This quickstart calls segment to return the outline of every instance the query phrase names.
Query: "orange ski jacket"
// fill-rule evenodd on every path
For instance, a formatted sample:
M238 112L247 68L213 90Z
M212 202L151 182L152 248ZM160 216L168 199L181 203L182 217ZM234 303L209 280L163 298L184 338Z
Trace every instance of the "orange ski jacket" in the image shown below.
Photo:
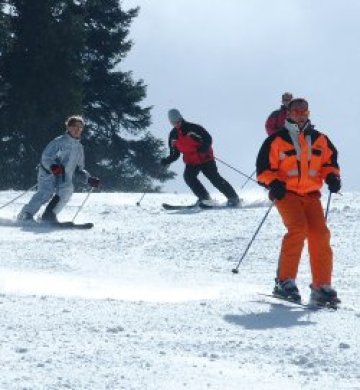
M268 137L264 142L259 152L256 163L257 173L257 179L260 185L268 187L271 182L276 179L285 183L287 190L303 195L320 190L324 181L329 173L333 173L339 176L340 172L337 160L337 150L327 136L314 129L313 125L309 121L304 130L299 131L297 125L286 121L285 126L277 133Z

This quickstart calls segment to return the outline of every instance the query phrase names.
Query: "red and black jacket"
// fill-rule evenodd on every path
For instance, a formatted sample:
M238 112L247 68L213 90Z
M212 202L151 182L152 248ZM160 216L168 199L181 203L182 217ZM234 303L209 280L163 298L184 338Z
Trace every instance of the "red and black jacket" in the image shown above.
M181 153L183 154L183 161L189 165L199 165L214 160L214 156L212 146L212 138L208 132L204 128L199 125L182 120L180 129L174 128L171 131L169 135L169 141L170 155L166 158L169 164L178 159Z
M287 107L284 105L282 105L281 108L272 112L267 119L265 125L266 131L269 136L274 134L281 129L284 125L287 115Z

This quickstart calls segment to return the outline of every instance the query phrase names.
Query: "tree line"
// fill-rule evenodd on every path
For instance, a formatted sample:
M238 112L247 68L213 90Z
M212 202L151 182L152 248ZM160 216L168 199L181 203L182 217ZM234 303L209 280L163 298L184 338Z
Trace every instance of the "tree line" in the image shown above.
M92 174L101 177L104 189L128 191L157 191L161 182L173 177L173 173L159 166L159 161L165 150L164 142L154 137L148 129L151 123L150 107L144 107L140 104L146 96L146 86L143 80L134 80L131 71L121 71L121 63L133 45L128 36L131 23L138 14L139 8L124 10L121 3L117 0L0 0L0 163L3 171L0 177L0 189L27 189L36 182L36 169L44 146L52 139L63 132L65 119L72 114L82 114L87 122L83 137L87 167Z

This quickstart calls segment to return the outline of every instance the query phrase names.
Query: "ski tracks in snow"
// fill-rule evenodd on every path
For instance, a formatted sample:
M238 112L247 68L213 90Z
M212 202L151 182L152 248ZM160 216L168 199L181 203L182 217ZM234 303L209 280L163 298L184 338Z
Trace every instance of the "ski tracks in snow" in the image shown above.
M147 194L142 204L150 214L135 205L139 194L94 194L78 219L95 222L95 227L90 231L29 231L0 222L1 257L0 266L0 307L2 314L0 324L0 362L3 368L0 383L0 388L39 388L63 388L184 389L226 388L275 389L281 385L293 388L356 388L360 380L358 361L360 350L358 326L360 315L358 308L357 270L360 253L357 240L359 209L347 206L360 203L358 194L334 199L334 212L329 218L335 251L334 283L344 304L337 312L313 312L260 298L256 292L271 292L280 242L283 231L276 210L272 211L240 267L238 275L231 274L231 270L248 243L265 212L267 201L257 207L251 207L251 199L243 210L212 210L191 214L151 213L159 211L162 202L191 201L189 196ZM308 294L309 275L308 262L305 252L299 272L299 288L304 297ZM81 200L77 193L63 215L64 220L70 219ZM20 206L15 204L3 218L11 220Z

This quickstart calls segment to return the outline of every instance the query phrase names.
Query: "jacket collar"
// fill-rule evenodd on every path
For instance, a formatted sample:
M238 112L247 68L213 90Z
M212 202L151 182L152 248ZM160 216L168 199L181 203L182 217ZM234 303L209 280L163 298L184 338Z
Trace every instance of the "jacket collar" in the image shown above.
M287 129L290 134L297 135L302 132L304 132L304 133L313 128L312 124L311 124L310 120L307 121L302 129L299 128L298 124L294 122L289 119L287 119L286 118L284 127Z

